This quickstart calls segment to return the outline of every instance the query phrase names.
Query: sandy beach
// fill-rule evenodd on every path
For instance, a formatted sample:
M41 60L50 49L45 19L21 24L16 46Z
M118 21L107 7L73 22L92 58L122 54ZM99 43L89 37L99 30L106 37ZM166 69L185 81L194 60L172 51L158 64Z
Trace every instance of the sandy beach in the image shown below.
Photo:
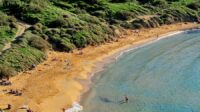
M6 107L7 104L11 104L13 108L12 107L12 112L24 112L19 108L24 105L28 105L35 112L62 112L62 108L69 108L73 102L79 101L81 94L87 89L86 84L88 83L92 73L98 68L98 64L107 58L119 52L134 46L136 47L157 39L162 35L170 32L188 29L192 28L199 27L199 24L195 23L178 23L171 25L165 25L157 28L141 29L138 34L135 31L129 30L121 36L121 38L114 42L107 43L99 46L91 46L87 47L80 51L76 50L72 53L57 52L51 51L48 52L48 59L44 62L40 64L33 70L21 73L16 76L11 78L12 85L5 87L0 86L0 108ZM22 96L14 96L5 94L2 90L8 90L11 89L17 89L22 90L23 93Z

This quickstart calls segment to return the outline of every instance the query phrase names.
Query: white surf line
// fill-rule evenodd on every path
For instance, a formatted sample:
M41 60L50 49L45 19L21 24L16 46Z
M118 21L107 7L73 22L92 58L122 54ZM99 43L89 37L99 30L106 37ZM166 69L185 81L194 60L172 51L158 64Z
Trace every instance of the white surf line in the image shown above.
M71 108L68 109L63 112L80 112L84 109L83 108L79 103L75 102L74 102Z
M141 48L156 42L163 39L170 38L172 36L176 35L190 31L196 30L200 30L199 28L195 28L193 29L185 30L175 31L160 35L157 39L151 41L146 43L147 44L137 45L139 46L135 45L132 46L126 50L119 53L120 54L115 57L115 60L117 60L124 54L131 51Z

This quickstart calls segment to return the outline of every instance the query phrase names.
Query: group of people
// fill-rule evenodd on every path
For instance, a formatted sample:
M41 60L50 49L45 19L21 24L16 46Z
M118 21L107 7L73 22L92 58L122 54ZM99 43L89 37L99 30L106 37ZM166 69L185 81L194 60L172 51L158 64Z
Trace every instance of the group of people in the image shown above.
M20 108L19 109L27 110L25 111L27 112L33 112L33 110L28 107L30 106L26 105L24 105Z
M20 90L14 90L12 89L7 93L10 94L17 96L21 96L22 95L22 91Z
M0 109L0 112L4 112L8 110L11 110L12 109L12 105L10 104L9 103L5 109ZM25 107L19 109L26 109L26 112L32 112L34 111L27 107L23 108Z
M6 110L10 110L11 109L11 105L9 103L5 109L1 109L0 107L0 112L5 112Z
M6 79L2 79L1 81L0 79L0 85L3 86L7 86L11 85L11 82L10 81Z

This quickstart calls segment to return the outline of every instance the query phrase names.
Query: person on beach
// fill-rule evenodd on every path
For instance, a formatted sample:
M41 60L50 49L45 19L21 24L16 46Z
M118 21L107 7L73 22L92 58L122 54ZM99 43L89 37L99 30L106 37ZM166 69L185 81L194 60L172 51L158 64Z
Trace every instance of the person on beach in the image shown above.
M34 112L30 109L31 108L27 109L27 112Z
M129 100L127 96L125 96L125 103L128 103L128 99Z
M10 110L11 108L11 104L8 104L6 110Z
M128 103L129 100L127 96L124 96L124 99L118 102L121 104Z
M62 111L65 112L66 109L64 108L62 108Z

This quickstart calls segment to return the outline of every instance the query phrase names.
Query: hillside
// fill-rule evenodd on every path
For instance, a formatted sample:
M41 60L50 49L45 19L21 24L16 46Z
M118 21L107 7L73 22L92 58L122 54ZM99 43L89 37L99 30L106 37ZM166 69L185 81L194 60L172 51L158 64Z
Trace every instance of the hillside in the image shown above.
M51 50L66 52L73 52L74 49L81 49L89 45L94 46L112 41L116 41L120 37L116 30L119 29L134 29L158 27L165 24L171 24L181 22L200 22L200 2L197 0L0 0L0 26L1 24L0 31L0 77L15 75L18 72L31 69L32 65L36 65L47 59L46 51ZM9 43L11 47L4 49Z

